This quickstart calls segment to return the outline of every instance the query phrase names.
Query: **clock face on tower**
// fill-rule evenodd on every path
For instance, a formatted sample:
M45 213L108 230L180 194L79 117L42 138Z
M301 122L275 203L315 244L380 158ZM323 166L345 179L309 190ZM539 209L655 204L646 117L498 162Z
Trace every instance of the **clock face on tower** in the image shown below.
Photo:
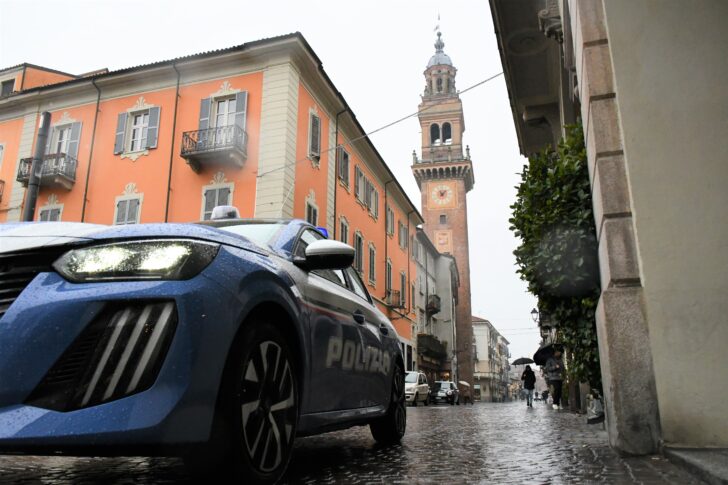
M435 208L450 208L455 206L456 200L454 187L450 184L442 182L444 183L436 183L430 185L430 207Z

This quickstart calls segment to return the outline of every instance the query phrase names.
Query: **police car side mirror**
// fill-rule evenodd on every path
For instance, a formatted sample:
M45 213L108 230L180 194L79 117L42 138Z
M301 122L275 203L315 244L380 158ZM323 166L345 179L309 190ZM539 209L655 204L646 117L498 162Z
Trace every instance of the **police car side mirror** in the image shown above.
M322 269L344 269L350 266L353 262L355 253L354 248L344 243L333 240L319 240L313 242L306 247L305 254L305 260L296 261L296 264L303 266L309 270Z

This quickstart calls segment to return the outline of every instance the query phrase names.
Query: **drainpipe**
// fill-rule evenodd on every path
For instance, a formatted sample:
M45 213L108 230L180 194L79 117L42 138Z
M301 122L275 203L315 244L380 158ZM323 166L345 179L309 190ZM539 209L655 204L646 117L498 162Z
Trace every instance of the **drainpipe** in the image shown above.
M336 218L336 208L338 180L339 176L338 155L338 143L339 121L339 116L347 112L348 108L345 108L336 114L335 121L335 136L334 159L335 168L334 195L333 214L334 218L333 229L333 239L336 239L337 235L337 228L338 226Z
M411 276L410 272L411 260L411 255L412 247L408 239L408 249L407 254L408 260L407 269L407 281L409 286L411 287ZM407 236L409 240L410 228L410 215L416 211L412 210L407 213ZM414 305L414 298L409 298L408 314L412 312ZM408 286L407 290L408 292L410 288Z
M385 237L384 241L385 243L384 247L385 265L385 302L387 297L386 292L386 265L388 257L388 229L387 225L388 205L388 191L387 186L395 180L391 179L384 183L384 192L385 200L384 198L385 206ZM392 288L388 289L391 293ZM400 300L402 296L401 294Z
M47 140L50 128L50 120L51 116L49 112L44 111L41 114L35 149L31 164L28 185L23 213L22 221L33 221L40 182L40 174L42 170Z
M168 222L168 216L171 192L171 182L174 156L176 127L176 118L178 107L180 81L181 75L175 63L173 61L172 66L177 75L174 112L173 120L171 144L170 153L168 175L168 186L166 198L165 214L164 223Z
M87 201L87 196L90 178L91 164L95 141L95 133L97 125L99 110L101 91L96 82L95 78L91 80L92 84L97 89L97 97L93 128L92 129L92 137L88 162L87 167L87 171L83 198L81 218L80 221L84 223L85 216L85 212Z

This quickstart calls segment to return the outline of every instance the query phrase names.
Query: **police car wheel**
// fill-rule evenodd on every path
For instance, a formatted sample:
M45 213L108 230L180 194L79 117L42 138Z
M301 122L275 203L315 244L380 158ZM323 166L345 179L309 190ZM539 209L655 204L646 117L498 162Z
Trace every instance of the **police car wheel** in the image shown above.
M400 364L395 364L393 373L391 399L387 413L384 417L378 419L370 424L370 429L373 437L378 443L387 445L392 444L399 443L405 433L406 425L406 404L404 392L404 374Z
M294 369L295 359L288 343L276 326L263 321L256 321L247 323L243 331L242 340L239 350L235 392L232 400L236 410L233 415L234 433L233 438L233 465L235 474L247 483L276 483L284 473L291 458L298 417L299 404L297 375Z

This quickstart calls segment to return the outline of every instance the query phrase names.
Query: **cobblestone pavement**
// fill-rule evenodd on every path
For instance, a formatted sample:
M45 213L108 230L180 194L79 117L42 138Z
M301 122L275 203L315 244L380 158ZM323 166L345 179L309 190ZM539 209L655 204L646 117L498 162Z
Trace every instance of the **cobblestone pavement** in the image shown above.
M473 406L436 406L409 408L407 433L402 445L389 448L376 447L367 427L361 427L299 440L285 482L291 484L350 483L362 484L511 483L517 484L612 483L675 484L686 485L702 483L659 456L632 458L621 458L607 446L606 433L598 426L585 425L585 417L562 411L553 411L537 400L531 410L522 403L479 403ZM172 458L91 458L0 456L0 483L55 484L147 484L192 483L180 461Z

